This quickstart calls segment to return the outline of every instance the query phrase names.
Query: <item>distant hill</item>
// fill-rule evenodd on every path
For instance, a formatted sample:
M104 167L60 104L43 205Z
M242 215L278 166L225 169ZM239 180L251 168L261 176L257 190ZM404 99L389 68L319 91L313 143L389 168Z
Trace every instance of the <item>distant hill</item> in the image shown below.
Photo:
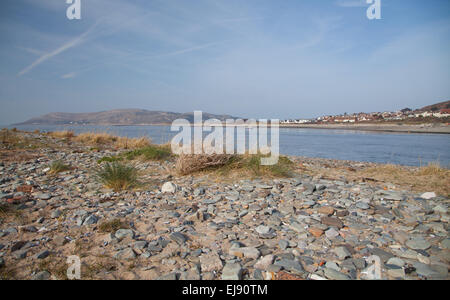
M185 119L192 123L193 123L194 119L193 113L181 113L157 111L151 111L139 109L121 109L119 110L113 110L89 113L63 113L59 112L55 113L51 113L38 117L33 118L24 122L14 125L59 125L78 124L101 125L140 125L163 124L170 124L177 119ZM227 119L237 119L237 117L226 115L217 115L203 112L203 120L214 118L223 121Z
M450 109L450 100L448 101L442 102L435 104L427 106L417 110L420 111L438 111L442 109Z

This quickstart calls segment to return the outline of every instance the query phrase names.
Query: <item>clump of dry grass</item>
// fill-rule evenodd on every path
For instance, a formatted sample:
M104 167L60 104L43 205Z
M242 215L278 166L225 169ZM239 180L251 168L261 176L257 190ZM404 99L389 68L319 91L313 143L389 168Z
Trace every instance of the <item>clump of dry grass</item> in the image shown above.
M57 138L63 139L63 138L67 139L71 139L71 138L75 137L75 133L73 131L67 130L63 130L65 131L61 131L49 132L48 135L52 137Z
M81 133L77 136L73 131L69 131L61 131L49 132L48 135L55 138L66 139L72 139L77 142L96 147L101 146L109 146L114 147L118 149L137 149L149 146L151 145L151 140L147 137L132 138L115 136L106 132L87 132Z
M94 145L110 144L115 143L118 139L118 137L104 132L100 133L88 132L84 132L86 133L82 133L75 137L75 141L80 142L85 144Z
M41 261L37 264L37 270L35 271L46 271L50 273L54 276L59 280L68 280L67 275L67 268L68 266L65 259L57 258L53 257L49 257Z
M234 155L224 154L181 154L178 158L176 162L176 172L182 175L186 175L200 171L208 169L215 168L223 166L233 159Z
M449 170L445 168L444 168L437 162L432 162L425 166L421 166L418 171L418 175L423 176L444 176L449 175Z
M134 138L123 137L119 137L115 143L116 148L127 149L135 149L147 147L151 145L151 141L150 139L146 137Z
M75 141L77 141L89 145L93 146L108 145L116 148L123 149L136 149L144 147L151 145L151 140L146 137L135 138L121 137L115 136L105 132L98 133L90 132L85 132L87 133L82 133L75 137Z
M20 132L16 129L15 128L11 129L3 128L0 132L0 144L2 148L11 149L19 149L30 148L31 146L32 140L29 139L20 134Z
M358 175L365 177L369 177L381 182L387 182L402 186L409 186L413 191L422 192L433 191L437 193L448 197L450 194L450 170L441 166L439 163L434 162L427 165L417 168L394 165L390 164L373 167L362 170Z
M250 154L239 155L223 154L193 154L187 155L183 154L178 157L176 164L176 172L181 175L186 175L207 170L213 170L219 175L226 176L232 173L240 175L245 177L250 176L285 177L289 177L292 173L293 169L293 164L287 157L281 156L276 164L272 165L261 165L261 159L265 157L265 155L259 154L250 155Z
M3 143L7 143L14 139L16 136L13 131L9 130L5 128L4 127L1 131L0 140Z
M129 225L119 219L112 219L114 220L106 221L104 222L99 225L99 231L105 233L111 233L115 232L120 229L128 229L129 227Z
M23 215L21 211L17 209L14 205L7 203L0 203L0 218L3 219L11 219L20 224L25 224L27 220L27 218Z
M0 268L0 280L16 280L16 269L10 266L4 266Z

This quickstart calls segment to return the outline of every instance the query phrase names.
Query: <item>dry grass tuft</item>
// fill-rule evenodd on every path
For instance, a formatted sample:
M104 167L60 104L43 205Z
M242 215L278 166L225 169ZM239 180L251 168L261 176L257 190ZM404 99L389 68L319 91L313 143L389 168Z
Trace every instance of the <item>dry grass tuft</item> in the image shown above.
M0 218L6 220L11 220L20 224L26 224L28 220L28 218L21 212L23 211L18 210L15 205L7 203L1 203L0 206Z
M50 273L54 276L59 280L68 280L67 275L67 270L68 266L65 259L57 258L53 257L49 257L41 261L37 264L37 270L35 271L46 271Z
M151 145L151 141L150 139L146 137L134 138L120 137L115 143L115 147L122 149L136 149L150 146Z
M422 192L432 191L445 196L450 196L450 170L439 165L439 163L432 163L418 168L407 167L395 165L382 165L365 169L360 172L363 177L369 177L381 182L392 183L401 186L409 186L413 191Z
M5 128L1 130L0 135L0 143L3 149L4 148L9 149L24 148L21 146L24 146L27 142L24 138L17 133L17 130L10 130Z
M448 176L449 174L449 170L445 168L444 168L437 162L432 162L427 165L428 166L423 166L419 168L418 173L418 175L423 176Z
M175 168L177 173L181 175L186 175L208 169L215 168L223 166L233 159L234 155L224 154L182 154L178 157Z
M136 149L145 147L151 145L151 140L146 137L135 138L121 137L115 136L108 133L102 132L103 133L85 132L87 133L82 133L75 137L75 141L77 141L88 145L95 146L108 145L120 149Z
M62 138L70 139L74 137L75 137L75 133L73 131L65 130L66 131L61 131L49 132L48 135L52 137L57 138L64 139Z
M178 157L176 164L176 172L181 175L186 175L202 171L214 170L218 175L227 176L231 173L245 177L251 176L282 177L288 177L292 174L293 168L293 163L286 157L280 156L277 164L265 166L261 164L261 159L266 156L259 154L252 155L248 154L242 155L220 154L196 154L187 155L183 154Z
M102 145L115 143L118 139L118 137L109 134L104 132L103 133L85 132L86 133L82 133L75 137L75 141L77 141L85 144L97 146L95 145Z
M119 149L137 149L147 147L151 145L151 139L147 137L132 138L115 136L106 132L87 132L81 133L77 135L72 131L57 131L53 132L49 132L48 135L55 138L66 139L72 139L77 142L96 147L101 146L108 146L113 147Z
M112 219L114 220L106 221L104 222L99 225L99 231L105 233L113 233L120 229L128 229L129 227L129 225L127 223L123 222L119 219Z
M10 266L2 266L4 267L0 267L0 280L16 280L16 269Z

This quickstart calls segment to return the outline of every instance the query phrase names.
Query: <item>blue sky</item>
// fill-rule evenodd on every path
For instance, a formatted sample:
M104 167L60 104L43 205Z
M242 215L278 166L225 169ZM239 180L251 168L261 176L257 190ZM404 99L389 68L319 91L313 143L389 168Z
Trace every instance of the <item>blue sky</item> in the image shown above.
M67 20L65 0L2 0L0 6L0 124L9 124L50 112L86 112L122 108L137 108L181 112L197 110L257 118L306 118L348 112L395 110L407 107L415 108L450 99L450 0L381 0L382 20L368 20L366 16L367 3L356 0L81 0L81 20Z

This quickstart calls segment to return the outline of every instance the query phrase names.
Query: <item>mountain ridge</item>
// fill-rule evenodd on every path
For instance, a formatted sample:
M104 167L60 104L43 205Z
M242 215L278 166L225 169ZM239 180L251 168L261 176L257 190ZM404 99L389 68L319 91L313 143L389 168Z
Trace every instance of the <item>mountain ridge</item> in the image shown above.
M194 120L194 113L181 113L161 111L153 111L142 109L116 109L112 110L109 110L97 112L81 113L54 112L37 117L32 118L23 122L12 125L67 125L71 124L88 125L145 125L166 124L170 124L177 119L185 119L192 123ZM234 117L230 115L221 115L202 112L203 120L214 118L224 122L227 119L238 119L238 117Z

